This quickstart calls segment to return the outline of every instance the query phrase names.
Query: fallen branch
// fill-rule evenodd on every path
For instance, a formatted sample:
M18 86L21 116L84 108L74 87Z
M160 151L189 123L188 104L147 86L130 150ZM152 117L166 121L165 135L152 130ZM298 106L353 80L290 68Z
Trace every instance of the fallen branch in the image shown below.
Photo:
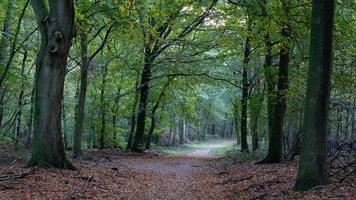
M14 179L20 179L25 177L31 174L36 170L32 169L27 171L16 173L18 172L13 172L2 174L0 176L0 181L4 181Z

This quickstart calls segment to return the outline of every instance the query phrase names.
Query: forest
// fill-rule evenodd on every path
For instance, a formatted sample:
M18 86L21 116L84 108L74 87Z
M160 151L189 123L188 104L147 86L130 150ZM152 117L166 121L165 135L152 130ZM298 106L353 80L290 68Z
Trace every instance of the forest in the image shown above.
M356 0L40 0L1 0L0 9L0 199L138 199L187 199L356 199Z

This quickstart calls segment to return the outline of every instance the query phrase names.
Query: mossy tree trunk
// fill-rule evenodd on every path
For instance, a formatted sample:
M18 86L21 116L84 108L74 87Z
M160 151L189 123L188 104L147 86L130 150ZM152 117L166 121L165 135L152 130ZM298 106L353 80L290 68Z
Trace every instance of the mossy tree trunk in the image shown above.
M61 113L64 83L68 55L72 44L74 29L74 1L69 0L43 1L31 0L34 11L41 34L41 45L37 58L35 92L34 115L34 129L32 154L28 166L32 167L37 166L41 168L54 168L73 169L75 168L66 157L62 138L61 123Z
M249 93L248 72L247 73L248 68L248 64L250 60L250 52L251 54L250 45L250 37L247 37L246 40L244 53L243 72L242 83L243 89L242 93L241 106L241 124L240 122L241 128L241 152L249 152L249 150L247 140L247 121L248 116L247 112Z
M73 148L73 157L78 157L82 154L82 150L81 146L82 138L81 140L82 135L84 122L85 112L85 105L87 89L88 81L88 70L90 62L89 60L88 53L88 47L87 42L88 44L87 36L85 33L81 33L80 36L81 55L80 76L80 86L79 95L76 113L75 118L74 137Z
M289 43L290 37L290 25L287 21L286 23L282 25L281 33L282 41L279 54L280 58L279 63L278 82L277 87L277 93L275 99L272 95L272 98L276 101L273 105L273 117L269 120L271 120L271 124L269 136L268 152L266 158L258 163L279 163L282 161L283 153L283 143L282 139L283 137L283 133L284 119L287 106L287 101L288 79L289 73L290 51Z
M309 69L307 87L306 101L304 109L305 114L304 117L301 154L299 164L298 173L294 189L301 191L310 189L317 186L329 184L329 180L327 170L327 150L326 152L329 105L332 53L332 39L335 3L334 0L327 1L325 0L313 0L312 5L312 22L311 39Z

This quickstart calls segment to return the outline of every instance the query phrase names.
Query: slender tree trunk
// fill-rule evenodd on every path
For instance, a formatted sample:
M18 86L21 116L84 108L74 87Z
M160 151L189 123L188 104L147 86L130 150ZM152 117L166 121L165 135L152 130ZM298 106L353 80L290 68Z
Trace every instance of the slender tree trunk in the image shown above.
M32 156L27 166L37 166L43 168L53 167L58 168L71 169L75 168L66 157L62 138L61 123L61 113L65 73L66 72L67 58L71 47L74 30L74 3L72 0L60 1L49 1L49 11L44 1L31 0L37 20L37 23L41 32L41 47L39 51L37 59L35 92L34 119L34 130Z
M13 15L15 6L15 0L8 0L7 3L7 7L3 24L1 37L0 40L0 67L1 73L3 73L5 65L7 54L7 52L9 52L10 41L11 31L11 27L12 21L14 17ZM3 84L0 84L0 89L2 85Z
M36 78L35 76L33 83L34 82L32 86L31 96L30 101L30 108L29 119L27 124L28 132L26 142L26 146L29 147L31 146L31 142L33 133L33 125L34 103L35 88L35 84Z
M5 36L0 39L0 71L1 69L0 78L0 88L2 88L4 80L5 80L6 76L9 71L12 61L16 53L16 46L21 27L21 24L28 6L30 1L31 0L26 0L26 1L18 19L17 25L15 30L14 32L14 36L12 40L8 55L6 55L7 58L5 59L6 49L7 49L9 45L8 41L10 41L11 25L11 21L12 21L14 8L15 0L9 0L8 3L8 9L5 18L3 30L3 36Z
M150 128L148 134L146 145L146 149L150 149L151 148L151 144L152 136L154 132L154 130L156 126L156 114L154 113L152 113L151 119L151 123Z
M80 35L81 55L80 76L80 82L79 97L76 108L77 108L75 118L74 136L73 151L73 157L77 157L81 156L82 152L82 146L81 148L83 130L85 114L85 106L87 89L88 81L88 70L90 62L89 60L88 53L88 47L87 34L85 33L81 33Z
M148 101L149 91L149 86L150 80L152 75L153 59L149 52L149 47L146 47L144 69L142 75L140 87L140 95L138 109L138 115L137 119L136 132L132 148L131 150L137 152L143 152L144 150L144 140L145 126L146 110Z
M4 127L3 126L3 120L4 112L5 100L6 92L6 88L0 88L0 128Z
M116 97L114 105L114 107L112 115L113 115L112 118L113 134L113 147L116 148L117 148L117 118L119 106L119 102L120 98L121 88L118 88L117 90Z
M22 66L21 73L21 90L18 99L18 104L17 123L15 136L14 147L15 151L17 151L21 133L21 122L22 114L24 99L24 93L25 87L24 83L25 69L28 53L27 55L27 51L26 50L23 56Z
M107 71L107 66L103 66L102 81L100 92L101 118L101 126L99 143L100 147L99 145L100 150L105 148L105 141L106 123L106 113L105 96L106 81Z
M248 119L247 113L248 99L249 93L248 95L249 90L248 75L247 69L250 58L250 37L247 37L246 40L244 55L243 74L243 78L242 82L243 86L242 96L241 105L241 132L241 152L249 152L249 150L247 140L247 117Z
M309 71L307 88L306 101L304 109L304 125L302 139L302 146L297 178L294 189L300 191L308 190L317 186L329 184L329 179L327 169L327 153L326 149L329 106L331 74L333 28L334 18L335 1L312 0L312 21Z
M132 108L131 122L131 126L126 149L129 150L131 150L132 149L133 141L134 136L136 127L136 119L137 115L136 113L138 105L139 95L138 91L138 86L139 78L137 78L136 87L135 86L136 90L134 100L134 102Z
M356 138L356 99L354 99L353 104L352 110L353 112L352 111L351 128L351 141L354 141Z
M179 130L180 128L179 135L179 144L182 145L184 144L184 129L185 123L184 121L186 120L182 119L179 121L179 128L180 126Z

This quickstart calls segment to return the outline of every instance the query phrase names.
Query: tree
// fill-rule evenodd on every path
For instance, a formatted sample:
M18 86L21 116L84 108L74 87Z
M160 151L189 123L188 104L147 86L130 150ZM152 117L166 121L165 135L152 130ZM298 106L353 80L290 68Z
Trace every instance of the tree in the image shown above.
M310 49L310 55L308 79L307 87L306 102L304 108L305 113L303 126L302 145L301 154L299 164L298 173L294 189L297 190L306 190L321 185L325 185L329 183L326 160L327 160L326 146L327 140L328 119L331 78L332 46L335 1L317 0L313 0L312 5L312 9Z
M141 78L139 93L138 113L137 120L136 131L131 151L142 152L144 149L144 140L146 113L149 95L149 89L152 76L152 72L155 65L155 60L167 49L175 44L175 43L184 38L196 29L200 25L204 22L205 18L209 16L214 8L218 0L212 0L210 4L203 13L198 16L180 31L178 32L177 36L168 40L173 30L172 27L175 21L180 15L184 5L180 5L168 14L167 20L161 24L157 24L158 19L148 16L147 19L142 16L142 12L140 10L140 24L142 28L144 44L144 65Z
M44 168L53 167L67 169L73 169L75 168L67 158L64 151L64 147L62 139L61 124L61 114L64 83L68 55L71 47L74 34L74 0L42 1L32 0L31 3L34 11L41 35L41 46L38 52L36 70L35 94L34 111L34 125L33 148L30 160L27 166L36 166Z
M283 11L286 19L282 21L281 28L281 41L279 55L279 68L278 73L277 92L273 109L273 116L271 120L271 125L270 129L269 138L268 151L265 159L258 163L280 163L282 159L283 155L282 144L284 121L287 105L287 96L289 81L289 72L290 54L291 46L290 48L291 26L289 16L289 3L285 0L281 1Z

